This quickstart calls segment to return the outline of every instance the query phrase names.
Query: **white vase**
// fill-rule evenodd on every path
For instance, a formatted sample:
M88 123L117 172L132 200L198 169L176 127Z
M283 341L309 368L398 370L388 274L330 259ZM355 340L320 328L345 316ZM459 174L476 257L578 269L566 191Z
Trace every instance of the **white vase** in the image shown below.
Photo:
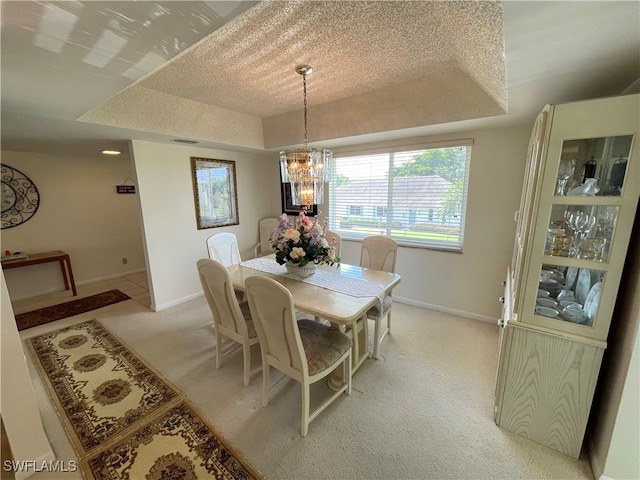
M288 272L295 275L305 278L313 274L317 270L317 265L313 263L308 263L304 266L300 266L297 264L288 261L285 265Z

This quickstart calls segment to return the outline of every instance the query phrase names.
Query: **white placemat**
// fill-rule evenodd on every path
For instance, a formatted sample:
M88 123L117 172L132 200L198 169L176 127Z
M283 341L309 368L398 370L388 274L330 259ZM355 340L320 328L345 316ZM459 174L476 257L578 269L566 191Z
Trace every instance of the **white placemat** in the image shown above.
M377 297L382 303L385 293L384 287L376 283L346 276L338 274L337 267L335 272L319 269L311 276L304 278L289 273L284 265L280 265L274 260L269 258L260 257L253 259L241 262L241 266L293 279L299 281L356 297Z

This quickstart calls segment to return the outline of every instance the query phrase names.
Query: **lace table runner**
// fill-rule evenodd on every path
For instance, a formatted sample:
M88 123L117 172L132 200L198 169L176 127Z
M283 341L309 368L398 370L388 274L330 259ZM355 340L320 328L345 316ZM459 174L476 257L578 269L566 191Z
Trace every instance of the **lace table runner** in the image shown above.
M381 302L384 299L385 291L384 287L374 282L360 279L339 274L338 272L329 271L318 268L314 274L306 278L302 278L294 274L289 273L284 265L279 265L275 260L262 257L241 262L241 266L264 272L281 276L342 293L355 297L377 297Z

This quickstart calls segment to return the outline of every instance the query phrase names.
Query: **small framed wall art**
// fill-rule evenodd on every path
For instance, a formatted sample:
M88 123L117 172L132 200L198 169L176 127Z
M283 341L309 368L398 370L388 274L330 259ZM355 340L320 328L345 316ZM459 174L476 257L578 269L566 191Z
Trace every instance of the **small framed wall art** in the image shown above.
M195 157L191 157L192 176L194 191L197 226L198 230L239 224L236 173L235 161L219 160Z

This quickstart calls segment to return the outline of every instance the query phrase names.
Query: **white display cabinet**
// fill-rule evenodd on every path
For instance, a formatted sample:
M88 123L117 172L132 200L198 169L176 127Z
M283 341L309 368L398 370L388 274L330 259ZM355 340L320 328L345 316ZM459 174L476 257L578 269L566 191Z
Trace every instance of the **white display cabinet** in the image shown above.
M508 271L505 292L496 387L496 424L575 458L579 457L593 396L613 314L640 193L640 162L637 142L640 125L640 95L629 95L546 107L537 118L529 144L528 161L520 208L516 217L518 223L512 263Z

